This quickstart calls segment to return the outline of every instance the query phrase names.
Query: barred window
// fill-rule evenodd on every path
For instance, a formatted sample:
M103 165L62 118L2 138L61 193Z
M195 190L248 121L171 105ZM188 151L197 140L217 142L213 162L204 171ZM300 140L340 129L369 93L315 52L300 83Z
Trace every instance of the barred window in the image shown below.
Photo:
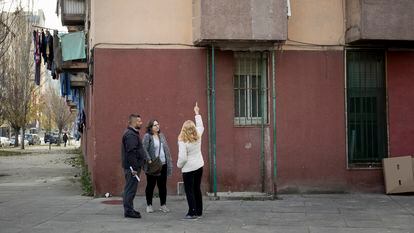
M349 50L346 52L347 84L347 119L348 149L348 160L350 164L356 166L366 164L376 163L380 164L382 159L387 156L387 137L386 114L385 64L385 53L381 50Z
M257 52L253 53L249 52L237 52L235 55L236 67L235 65L234 86L234 105L235 112L234 125L260 125L262 122L267 124L267 112L268 100L267 96L268 92L267 75L267 57L265 53Z

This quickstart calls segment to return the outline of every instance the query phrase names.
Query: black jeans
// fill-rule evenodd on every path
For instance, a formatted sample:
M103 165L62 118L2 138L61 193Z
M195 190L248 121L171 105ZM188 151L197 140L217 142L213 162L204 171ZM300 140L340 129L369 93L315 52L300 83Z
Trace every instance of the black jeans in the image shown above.
M124 173L126 182L125 185L123 195L123 199L124 213L127 214L133 214L134 210L133 201L135 197L137 190L138 186L138 182L136 178L137 177L134 177L129 169L124 169ZM140 171L138 171L139 175Z
M187 215L194 216L201 216L203 211L202 197L201 188L200 188L203 170L203 167L200 168L194 171L182 173L183 177L185 191L189 209Z
M152 205L152 201L154 189L156 184L158 186L160 201L161 206L166 204L167 188L166 186L167 182L167 166L165 163L162 167L161 174L160 176L155 176L147 174L146 173L147 179L147 184L145 192L146 193L146 197L147 205Z

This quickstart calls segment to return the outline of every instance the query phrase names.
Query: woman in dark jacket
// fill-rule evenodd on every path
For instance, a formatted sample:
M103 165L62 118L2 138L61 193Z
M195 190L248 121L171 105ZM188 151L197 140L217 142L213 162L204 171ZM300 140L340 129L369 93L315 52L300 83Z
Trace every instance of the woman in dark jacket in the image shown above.
M145 189L146 196L147 206L146 210L148 214L154 212L152 205L153 192L156 184L158 186L161 208L160 206L160 211L166 213L170 211L166 206L167 186L166 188L167 180L167 176L171 176L172 172L172 161L170 151L167 142L166 137L161 133L159 123L157 120L150 120L147 126L147 132L143 139L143 145L146 151L148 156L147 160L149 164L158 157L160 158L162 165L162 169L160 173L156 174L148 174L148 163L144 168L146 172L147 182L146 191Z

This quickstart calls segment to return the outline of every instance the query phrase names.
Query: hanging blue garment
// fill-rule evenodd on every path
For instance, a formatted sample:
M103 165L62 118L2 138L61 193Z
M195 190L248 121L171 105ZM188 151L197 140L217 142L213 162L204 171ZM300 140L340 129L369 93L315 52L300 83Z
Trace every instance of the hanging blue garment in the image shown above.
M66 79L66 73L62 73L59 75L60 87L61 95L63 98L66 94L66 82L65 77Z
M83 111L84 107L84 100L83 95L80 94L79 97L79 110L82 111Z
M61 86L61 95L62 97L66 96L71 95L70 77L70 74L68 73L61 73L59 78Z
M68 73L66 73L66 78L65 82L66 80L66 85L67 95L71 95L71 91L70 78L70 74Z
M84 59L86 58L85 45L85 35L83 31L79 31L81 32L76 32L65 34L61 36L62 58L63 61L76 60L80 59Z

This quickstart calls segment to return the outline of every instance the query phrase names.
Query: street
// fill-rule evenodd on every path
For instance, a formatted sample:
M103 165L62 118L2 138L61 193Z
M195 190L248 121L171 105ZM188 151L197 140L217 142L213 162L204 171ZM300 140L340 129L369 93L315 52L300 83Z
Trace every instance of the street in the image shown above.
M166 214L159 211L149 214L145 213L145 198L141 196L135 198L135 208L143 214L142 219L125 219L119 197L103 198L94 198L83 196L79 180L79 169L68 163L75 156L73 147L52 147L50 153L45 146L27 148L29 154L6 156L0 156L0 233L25 232L152 232L246 232L315 233L331 232L346 233L350 232L367 233L403 233L414 232L414 197L407 195L389 196L381 194L314 194L281 195L279 200L267 201L218 200L214 201L204 198L204 218L196 220L181 220L186 211L186 202L184 196L168 196L167 203L172 212ZM159 201L154 198L154 208L158 211ZM139 184L139 190L143 189L145 184Z

